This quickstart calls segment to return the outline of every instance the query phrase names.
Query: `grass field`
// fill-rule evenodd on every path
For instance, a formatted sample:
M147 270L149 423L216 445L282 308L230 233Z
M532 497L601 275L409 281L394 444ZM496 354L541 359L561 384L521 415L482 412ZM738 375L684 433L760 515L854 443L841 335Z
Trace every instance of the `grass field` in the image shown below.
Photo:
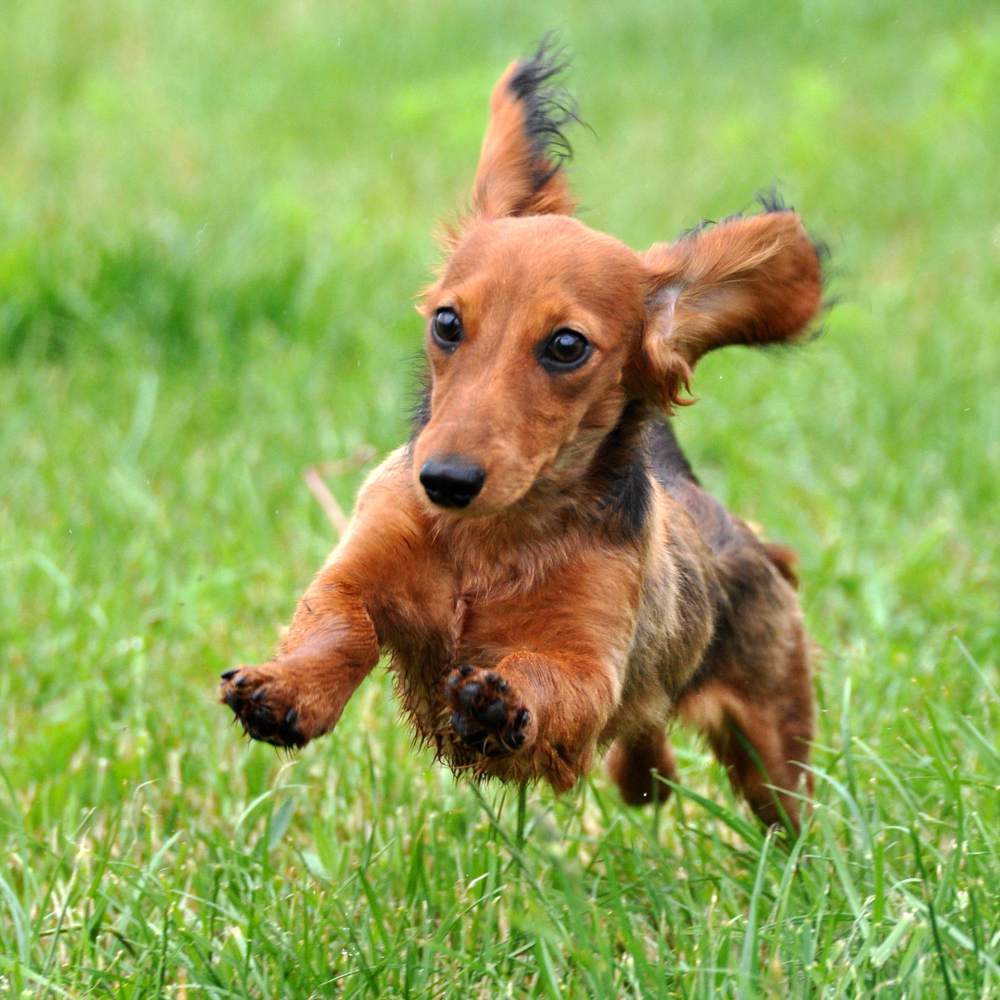
M0 13L0 994L12 997L776 997L1000 997L1000 17L995 3L792 0L587 3L321 3L316 0L8 0ZM573 134L584 220L640 248L741 208L774 182L832 249L831 311L822 338L797 351L707 358L677 429L698 473L723 501L802 553L803 603L821 658L815 811L798 843L764 836L694 735L676 734L683 788L658 814L626 810L601 772L568 796L532 788L521 813L516 793L456 780L409 742L383 671L364 684L335 732L287 761L265 745L245 746L214 699L219 670L265 657L335 536L300 479L305 465L348 457L366 443L383 455L403 439L420 324L410 299L431 274L434 223L465 203L492 85L507 62L553 26L577 54L573 82L589 125ZM347 509L364 470L330 480Z

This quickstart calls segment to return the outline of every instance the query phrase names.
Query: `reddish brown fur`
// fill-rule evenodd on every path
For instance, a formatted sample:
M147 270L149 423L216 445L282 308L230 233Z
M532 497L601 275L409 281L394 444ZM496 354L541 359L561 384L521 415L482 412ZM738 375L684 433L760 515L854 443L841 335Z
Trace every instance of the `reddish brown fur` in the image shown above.
M521 102L511 99L510 82L520 66L516 61L510 65L495 87L490 102L490 126L484 139L473 189L476 211L484 216L497 218L509 215L556 214L571 214L577 202L570 195L565 175L546 153L541 155L525 130L524 108ZM540 185L535 182L537 176L547 176L547 182Z
M750 529L700 489L654 407L671 410L702 355L723 345L787 342L804 333L820 305L818 258L796 215L783 210L742 218L641 254L569 217L573 206L563 170L539 140L533 79L552 75L537 61L512 64L495 89L469 216L455 234L442 276L427 291L420 311L430 320L443 308L461 317L462 339L445 351L428 335L431 382L428 417L413 438L368 478L344 537L302 599L275 660L225 673L221 693L252 737L297 746L330 730L382 651L390 654L403 704L420 735L454 766L519 783L543 776L558 790L568 789L591 767L596 751L613 743L607 764L626 801L638 804L666 796L654 776L677 777L665 729L678 714L702 728L733 780L765 822L798 821L797 798L813 728L808 646L794 592L794 552L761 543ZM460 459L484 471L482 489L461 509L432 504L419 478L427 463ZM552 332L566 328L586 337L592 351L578 367L553 373L539 362Z

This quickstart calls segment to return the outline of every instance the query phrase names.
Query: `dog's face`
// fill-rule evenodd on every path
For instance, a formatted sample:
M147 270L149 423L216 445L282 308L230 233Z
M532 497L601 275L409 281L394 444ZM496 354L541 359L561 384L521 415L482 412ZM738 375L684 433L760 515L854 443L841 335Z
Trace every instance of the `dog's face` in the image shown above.
M573 204L559 160L553 159L549 148L562 142L559 130L573 115L556 91L543 85L559 69L541 53L533 60L512 64L493 92L490 117L474 188L474 209L450 241L450 254L440 279L426 291L420 310L427 320L426 346L431 372L429 416L412 446L417 490L434 506L469 516L495 515L517 503L537 484L555 487L583 475L603 439L616 425L628 400L641 399L671 409L703 353L727 343L761 344L791 339L805 329L820 303L820 269L816 253L794 213L771 206L765 214L733 220L670 245L656 245L643 255L571 218Z
M627 397L621 378L643 328L643 271L635 253L617 241L561 214L480 220L456 246L441 280L428 291L422 309L427 319L427 352L432 372L430 419L415 441L414 464L423 489L434 503L476 515L495 513L518 501L540 477L555 478L568 474L616 424Z

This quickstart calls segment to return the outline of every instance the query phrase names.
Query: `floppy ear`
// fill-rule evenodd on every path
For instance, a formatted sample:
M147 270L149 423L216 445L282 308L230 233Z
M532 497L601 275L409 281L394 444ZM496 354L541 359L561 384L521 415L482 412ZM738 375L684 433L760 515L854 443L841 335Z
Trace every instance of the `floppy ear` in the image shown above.
M571 154L570 146L562 134L563 127L578 118L573 101L566 92L550 83L565 67L559 51L553 51L546 35L533 58L511 63L491 95L489 124L484 140L474 186L474 210L483 217L498 218L514 215L571 214L576 203L571 197L562 164Z
M657 244L640 257L647 270L646 314L639 365L638 391L641 396L667 409L693 401L679 396L682 389L688 389L694 367L705 353L730 344L756 346L793 341L805 333L820 307L822 288L821 265L817 249L808 237L797 214L781 209L748 217L729 220L707 230L698 231L673 244Z

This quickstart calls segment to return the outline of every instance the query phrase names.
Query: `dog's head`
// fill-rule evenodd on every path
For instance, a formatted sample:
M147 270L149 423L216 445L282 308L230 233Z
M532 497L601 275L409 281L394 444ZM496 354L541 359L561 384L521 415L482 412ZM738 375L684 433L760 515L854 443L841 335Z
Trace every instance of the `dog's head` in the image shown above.
M679 403L698 359L712 349L731 343L764 344L792 340L806 330L821 304L820 260L797 215L781 207L698 231L673 244L658 244L642 255L571 217L574 205L561 164L568 151L560 129L576 116L562 91L549 85L560 67L544 44L534 58L511 64L495 88L474 189L472 211L449 240L449 255L439 279L426 291L420 309L427 320L427 347L431 376L429 407L412 447L418 488L433 504L475 517L500 512L518 502L538 483L553 485L581 475L631 399L642 399L669 410Z

